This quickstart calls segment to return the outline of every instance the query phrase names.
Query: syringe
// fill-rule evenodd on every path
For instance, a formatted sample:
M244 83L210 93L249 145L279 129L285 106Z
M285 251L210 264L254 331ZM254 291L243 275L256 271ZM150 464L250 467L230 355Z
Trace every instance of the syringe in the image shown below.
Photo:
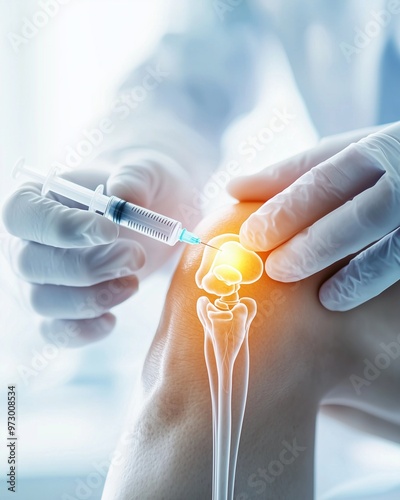
M202 244L217 250L221 250L201 241L201 239L182 227L181 222L128 202L117 197L104 195L104 185L100 185L94 190L82 186L62 178L58 175L59 171L58 167L52 167L46 175L26 165L25 158L20 158L12 169L12 175L15 179L21 173L34 181L42 183L42 195L45 196L48 191L61 195L88 207L89 211L97 212L117 224L131 229L144 235L172 246L179 241L194 245Z

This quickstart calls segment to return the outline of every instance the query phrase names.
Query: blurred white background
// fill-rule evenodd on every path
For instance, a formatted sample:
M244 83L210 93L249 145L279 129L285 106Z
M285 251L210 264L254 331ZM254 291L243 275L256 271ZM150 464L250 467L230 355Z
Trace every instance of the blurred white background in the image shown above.
M36 329L37 319L24 302L22 285L14 277L4 256L0 255L1 344L0 355L0 450L1 498L44 500L77 498L77 487L89 484L88 500L100 499L107 461L116 443L136 379L157 324L173 266L172 262L141 286L141 293L116 309L118 324L112 335L99 343L83 349L59 351L53 360L43 358L44 343ZM0 82L0 194L2 201L14 187L10 179L11 167L19 156L25 156L30 163L45 171L56 160L63 161L67 147L80 139L84 128L106 115L117 86L129 71L149 54L166 28L168 19L180 13L169 9L174 0L100 0L72 1L59 7L59 11L30 41L15 52L7 36L10 32L19 33L25 18L31 19L40 7L39 2L0 0L0 60L2 71ZM232 126L225 137L225 156L220 166L238 157L236 144L266 124L274 107L285 107L294 112L296 118L257 158L251 166L253 170L313 145L317 138L294 85L285 60L278 48L275 66L269 68L263 99L257 111ZM324 416L319 423L317 446L317 493L321 494L343 481L382 472L398 471L400 467L400 447L350 430ZM5 450L4 432L6 388L11 383L18 387L19 489L17 495L4 496ZM32 367L32 363L42 364L34 376L20 377L24 367ZM209 209L213 209L227 200L221 195ZM2 229L2 251L8 252Z

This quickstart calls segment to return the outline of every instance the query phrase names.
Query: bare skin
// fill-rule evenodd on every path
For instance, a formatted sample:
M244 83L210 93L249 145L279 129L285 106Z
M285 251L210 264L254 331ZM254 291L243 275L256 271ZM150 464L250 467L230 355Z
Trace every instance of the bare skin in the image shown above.
M323 281L335 271L333 267L299 283L287 284L275 282L265 274L256 283L241 286L241 296L256 299L258 311L250 330L250 381L237 467L235 500L244 500L253 498L309 500L313 499L315 419L321 404L342 405L360 410L354 415L374 415L375 426L397 430L400 423L400 402L398 387L400 378L400 310L399 306L400 285L395 285L380 296L355 310L344 313L334 313L323 308L318 301L318 290ZM208 295L195 285L195 274L200 264L203 249L190 247L184 254L172 281L158 330L146 359L138 393L134 399L132 410L105 487L103 500L162 499L211 499L212 450L211 401L203 350L204 332L196 313L197 298ZM221 233L238 233L241 224L259 205L254 203L242 203L210 216L199 225L195 232L205 241ZM388 366L381 369L373 381L365 378L365 358L374 364L377 355L386 353L389 344L394 355L378 358L382 365L389 359ZM266 254L259 254L265 261ZM396 358L396 344L399 354Z

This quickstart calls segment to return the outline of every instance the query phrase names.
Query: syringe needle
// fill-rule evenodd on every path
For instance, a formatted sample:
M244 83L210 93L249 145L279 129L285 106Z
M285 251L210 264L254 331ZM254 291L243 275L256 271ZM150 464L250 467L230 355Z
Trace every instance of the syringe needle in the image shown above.
M30 167L25 165L25 161L22 157L15 165L13 171L14 178L21 173L43 185L42 192L43 197L49 191L63 196L88 207L89 211L99 213L116 224L120 225L164 243L173 246L179 241L193 245L202 244L220 252L220 249L201 241L199 237L183 228L181 222L128 202L114 196L108 196L103 193L105 185L100 185L94 190L60 177L58 167L54 166L46 175Z
M222 250L218 248L208 244L201 241L200 243L204 245L214 249L218 251L222 251Z

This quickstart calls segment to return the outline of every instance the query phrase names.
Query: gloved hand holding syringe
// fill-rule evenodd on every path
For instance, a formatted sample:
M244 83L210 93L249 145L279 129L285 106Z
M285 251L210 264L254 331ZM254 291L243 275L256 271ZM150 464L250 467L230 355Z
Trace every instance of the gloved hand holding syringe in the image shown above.
M62 178L58 174L58 167L53 167L46 175L25 164L25 159L21 158L15 165L12 172L14 178L22 174L37 182L42 183L42 193L44 197L49 190L88 207L88 211L97 212L113 222L171 246L175 245L179 241L193 245L200 244L212 247L203 241L183 227L181 222L128 202L115 196L108 196L104 194L104 186L100 185L94 190L85 187Z

